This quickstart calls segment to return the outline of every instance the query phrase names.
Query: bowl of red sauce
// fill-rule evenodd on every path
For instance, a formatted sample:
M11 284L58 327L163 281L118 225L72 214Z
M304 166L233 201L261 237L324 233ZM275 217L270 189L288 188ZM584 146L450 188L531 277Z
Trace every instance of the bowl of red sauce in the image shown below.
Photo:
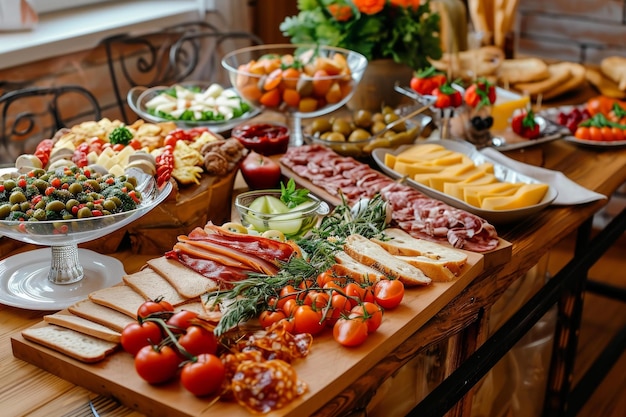
M242 145L251 150L266 156L285 153L289 145L290 132L287 126L279 123L269 122L261 122L257 123L242 123L232 129L231 136L239 140Z

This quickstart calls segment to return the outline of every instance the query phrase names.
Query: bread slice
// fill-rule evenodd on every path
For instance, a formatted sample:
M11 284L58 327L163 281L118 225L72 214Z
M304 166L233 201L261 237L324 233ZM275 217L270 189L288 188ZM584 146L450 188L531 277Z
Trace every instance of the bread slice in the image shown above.
M543 100L548 100L574 90L582 86L586 80L586 75L585 77L586 70L584 66L577 63L564 61L566 62L551 64L551 66L563 67L570 71L570 78L556 87L546 91L542 94Z
M364 237L358 234L354 234L347 237L344 246L344 251L354 259L363 264L371 267L388 276L398 279L408 287L422 285L427 285L431 283L431 279L426 276L421 270L393 256L379 245Z
M187 298L195 298L207 292L216 290L219 288L216 281L205 277L189 268L177 261L166 258L163 256L146 261L148 266L158 273L170 283L175 288L178 293Z
M520 82L512 84L512 88L521 93L530 95L533 97L537 97L538 95L546 93L564 83L571 77L571 73L569 69L563 66L553 65L549 65L548 68L549 76L546 78L539 81L531 82Z
M375 283L382 279L386 278L384 274L375 269L360 263L343 251L340 251L335 254L336 265L335 263L331 268L334 274L338 276L345 276L360 282L368 282Z
M97 304L111 308L133 318L137 318L137 311L140 305L147 300L144 297L127 285L115 285L115 286L104 288L90 293L88 297L92 301Z
M147 267L139 271L122 277L125 284L132 288L146 299L152 300L156 300L160 298L175 306L181 305L191 300L181 295L166 279L149 267Z
M540 81L548 78L550 74L547 63L538 58L529 57L527 58L523 58L505 59L501 64L499 70L499 79L505 84L527 83Z
M119 343L121 338L121 333L111 329L105 326L72 314L68 314L63 312L59 312L54 314L44 316L43 318L45 322L77 331L81 333L114 343Z
M600 66L602 73L617 84L618 89L622 91L626 92L626 57L618 56L610 56L602 59Z
M586 68L586 77L589 82L599 90L601 94L610 97L615 98L622 99L626 98L626 90L621 90L616 82L604 75L603 72L592 68Z
M136 321L136 318L132 318L127 315L113 309L95 303L87 298L72 305L68 309L71 313L88 320L101 324L121 333L125 326Z
M415 238L401 229L395 228L387 228L384 233L390 240L378 239L372 239L372 241L381 246L388 252L402 260L420 269L427 276L436 282L448 282L454 279L461 274L462 270L468 259L467 254L456 249L432 242L421 239Z
M115 350L118 344L113 342L107 341L56 325L49 324L41 327L33 327L23 330L21 334L25 339L42 345L85 363L92 363L100 361Z

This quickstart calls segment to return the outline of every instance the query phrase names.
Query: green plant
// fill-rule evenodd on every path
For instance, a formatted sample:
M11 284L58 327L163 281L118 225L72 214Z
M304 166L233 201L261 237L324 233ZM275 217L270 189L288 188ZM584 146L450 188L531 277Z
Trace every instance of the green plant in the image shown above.
M380 59L393 59L396 63L406 64L416 71L430 66L428 59L440 59L442 55L439 33L440 29L440 17L438 13L431 10L430 1L410 0L298 0L299 15L286 18L280 25L280 31L295 44L313 43L345 48L361 53L369 60Z

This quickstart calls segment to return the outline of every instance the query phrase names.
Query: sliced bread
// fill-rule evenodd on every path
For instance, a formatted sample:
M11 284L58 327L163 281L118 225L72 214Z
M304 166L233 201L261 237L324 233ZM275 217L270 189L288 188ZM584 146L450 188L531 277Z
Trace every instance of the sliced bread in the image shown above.
M514 83L511 88L524 94L528 94L533 97L536 97L552 90L568 80L572 76L569 68L561 65L549 65L548 68L549 76L546 78L538 81Z
M390 239L372 239L372 241L384 248L388 252L402 260L415 266L421 270L430 278L434 281L443 282L451 281L462 272L463 267L467 262L467 254L456 249L432 242L421 239L415 238L401 229L395 228L389 228L385 230L385 235Z
M92 301L97 304L111 308L128 316L136 319L138 307L147 300L144 297L127 285L115 285L115 286L104 288L90 293L88 297Z
M393 256L379 245L364 237L358 234L354 234L347 237L344 246L344 250L350 257L363 264L371 267L388 276L398 279L407 286L427 285L431 283L431 279L426 276L421 270Z
M119 343L121 338L121 333L111 329L108 327L72 314L61 312L44 316L43 318L45 322L77 331L81 333L114 343Z
M547 79L550 75L547 63L539 58L529 57L527 58L522 58L506 59L502 61L499 70L499 79L505 84L528 83L532 83Z
M335 263L331 268L334 274L338 276L345 276L350 278L359 282L368 282L375 283L385 278L385 275L375 269L361 263L356 260L343 251L340 251L335 254L336 265Z
M106 356L114 351L119 344L107 341L72 330L52 324L39 327L34 327L23 330L21 334L25 339L42 345L85 363L93 363L103 360Z
M136 318L132 318L125 314L119 312L108 307L97 304L87 298L76 303L68 308L71 313L83 318L103 325L121 333L124 328L128 324L136 321Z
M205 277L189 268L177 261L166 258L163 256L146 261L148 266L158 273L164 278L176 289L178 293L187 298L195 298L207 292L217 290L218 286L216 281Z
M602 59L600 66L602 73L616 83L619 90L626 92L626 57L618 56L610 56Z
M123 280L125 284L132 288L146 299L152 300L156 300L160 298L176 306L189 302L191 300L181 295L168 281L150 267L146 267L140 271L123 276Z

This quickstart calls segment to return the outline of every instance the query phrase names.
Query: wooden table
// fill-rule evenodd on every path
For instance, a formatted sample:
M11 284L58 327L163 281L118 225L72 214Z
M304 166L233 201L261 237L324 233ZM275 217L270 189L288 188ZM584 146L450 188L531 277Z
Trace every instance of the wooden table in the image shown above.
M498 228L500 236L513 244L511 262L487 270L474 280L472 284L418 331L406 339L398 349L370 369L361 369L362 376L345 391L329 395L328 401L322 405L317 416L346 415L365 408L379 386L425 348L442 341L449 340L448 365L449 373L465 361L477 348L488 340L487 327L490 307L511 284L531 269L550 248L582 226L587 225L593 216L607 201L598 202L569 207L549 207L537 215L520 223ZM2 414L10 416L27 414L38 415L64 415L74 410L85 409L88 398L95 396L84 389L13 357L10 342L11 335L42 320L43 312L0 306L0 402L3 406ZM626 149L602 150L578 147L565 141L557 141L526 150L510 152L509 156L530 162L539 161L545 167L562 171L571 179L591 190L610 196L626 179ZM116 255L124 262L127 272L135 272L150 256L138 256L124 252ZM472 395L467 395L464 400L452 405L455 415L469 415ZM130 409L121 415L138 415ZM30 249L26 246L18 250Z

